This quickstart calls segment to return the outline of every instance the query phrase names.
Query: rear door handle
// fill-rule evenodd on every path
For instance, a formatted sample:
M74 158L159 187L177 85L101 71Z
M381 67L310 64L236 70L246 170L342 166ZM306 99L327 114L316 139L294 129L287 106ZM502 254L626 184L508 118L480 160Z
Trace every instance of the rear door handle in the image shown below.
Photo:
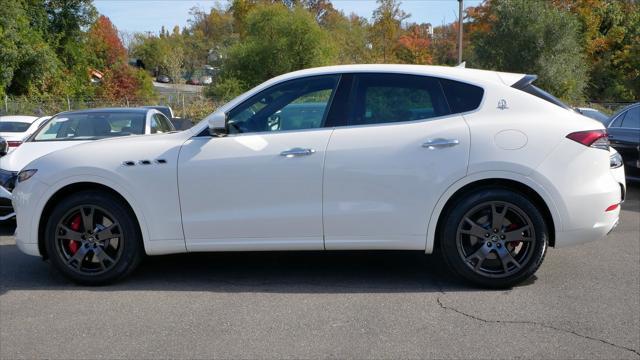
M316 152L314 149L306 148L301 148L298 147L290 149L281 152L280 155L289 158L304 156L307 156L312 154Z
M451 147L455 146L459 144L459 140L455 139L435 138L437 139L430 139L426 142L422 144L422 147L427 148L431 150L443 148Z

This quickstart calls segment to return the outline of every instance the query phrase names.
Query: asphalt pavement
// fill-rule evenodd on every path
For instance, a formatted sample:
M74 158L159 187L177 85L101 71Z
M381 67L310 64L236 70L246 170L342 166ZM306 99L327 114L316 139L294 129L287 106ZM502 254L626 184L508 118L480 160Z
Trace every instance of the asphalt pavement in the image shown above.
M624 205L619 227L603 241L570 248L550 249L542 267L531 281L507 291L487 291L470 287L450 275L439 258L414 252L296 252L196 254L147 258L129 279L107 287L82 287L69 283L41 259L24 255L16 248L11 224L0 228L0 359L33 358L332 358L608 358L640 359L640 188L634 187Z

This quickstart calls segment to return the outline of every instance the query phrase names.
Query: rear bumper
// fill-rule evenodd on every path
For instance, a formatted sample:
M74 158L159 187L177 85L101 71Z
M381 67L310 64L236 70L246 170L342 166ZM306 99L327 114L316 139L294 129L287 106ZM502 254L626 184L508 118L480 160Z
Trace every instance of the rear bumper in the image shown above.
M556 232L555 247L559 248L600 240L613 231L618 224L620 208L619 207L615 210L611 211L605 213L591 227L573 230L558 232Z
M555 221L555 247L564 247L599 240L603 238L614 229L619 220L620 206L626 191L623 168L611 169L610 165L609 152L598 149L587 148L570 140L566 140L545 160L533 175L534 180L547 189L555 200L555 206L560 216ZM616 207L608 210L612 206Z

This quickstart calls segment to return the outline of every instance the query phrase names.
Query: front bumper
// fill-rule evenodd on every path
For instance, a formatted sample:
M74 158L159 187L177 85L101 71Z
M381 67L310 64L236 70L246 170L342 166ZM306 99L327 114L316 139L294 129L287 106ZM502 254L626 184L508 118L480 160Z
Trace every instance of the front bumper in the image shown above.
M12 193L13 200L12 200L16 215L16 228L15 237L18 248L23 252L29 255L41 256L38 246L38 240L37 231L41 213L44 206L43 201L43 195L48 191L49 186L37 179L33 179L20 183Z

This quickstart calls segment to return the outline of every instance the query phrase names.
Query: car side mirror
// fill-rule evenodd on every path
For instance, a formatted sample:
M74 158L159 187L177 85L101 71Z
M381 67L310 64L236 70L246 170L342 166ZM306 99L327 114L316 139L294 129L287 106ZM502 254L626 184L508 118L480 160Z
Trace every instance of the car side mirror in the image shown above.
M226 113L222 112L217 112L210 115L207 120L208 121L209 133L213 136L221 137L226 135L228 133L226 124L227 118Z

